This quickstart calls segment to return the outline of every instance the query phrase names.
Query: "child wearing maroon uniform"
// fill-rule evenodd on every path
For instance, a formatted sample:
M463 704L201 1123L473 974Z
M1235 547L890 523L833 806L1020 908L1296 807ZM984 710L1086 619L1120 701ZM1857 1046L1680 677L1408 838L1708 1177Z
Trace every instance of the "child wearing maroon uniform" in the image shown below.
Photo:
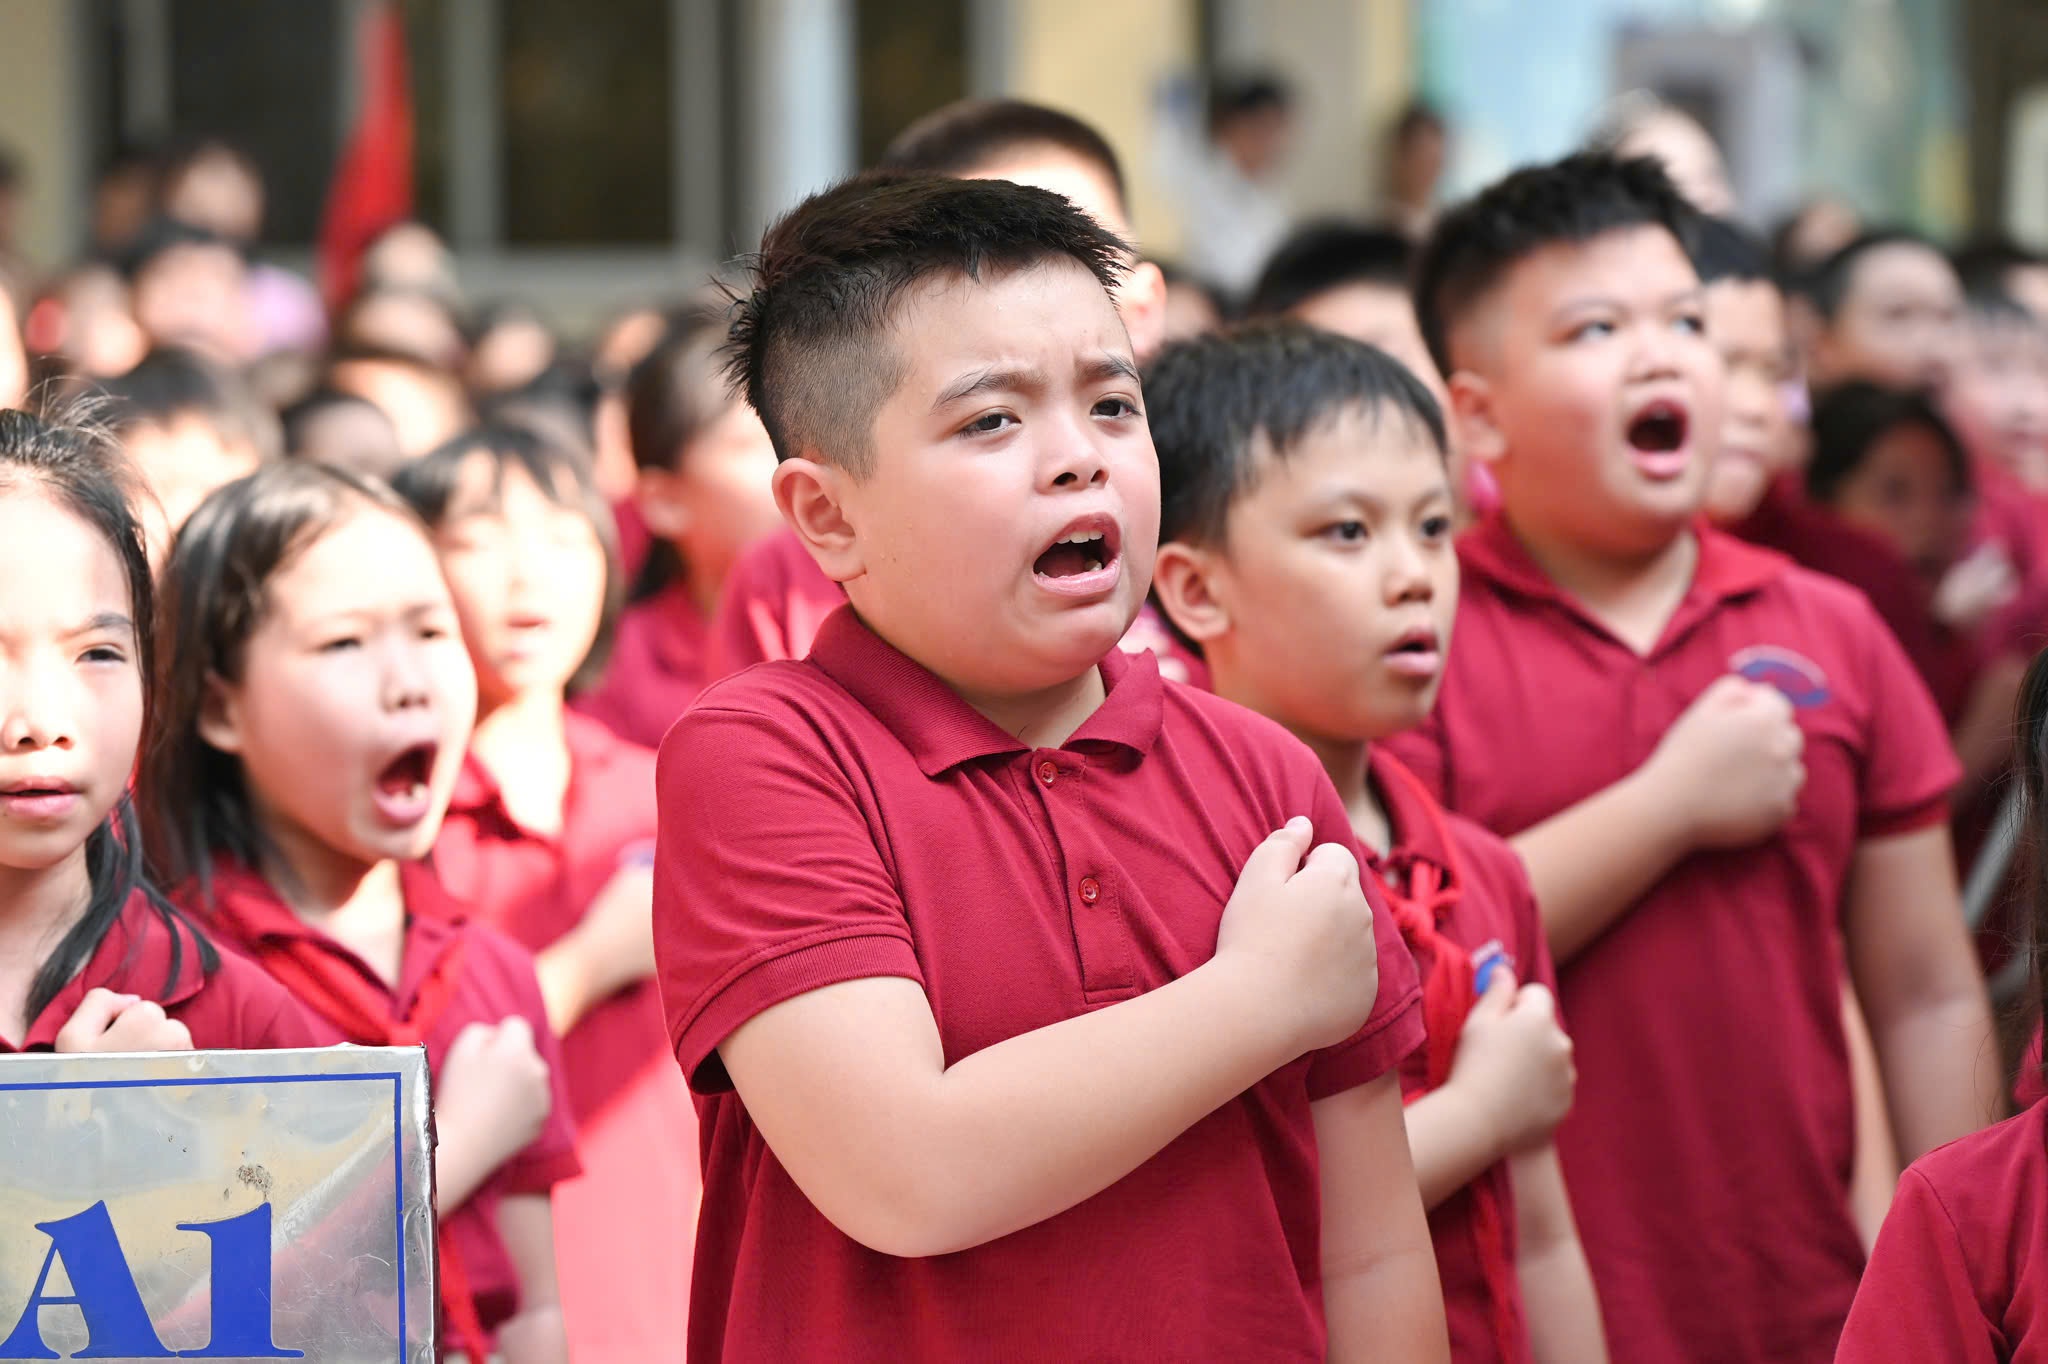
M1161 679L1153 659L1116 649L1144 597L1157 540L1157 478L1131 350L1110 295L1124 247L1057 194L1000 182L905 178L847 183L808 201L768 232L734 330L735 363L778 448L777 505L849 599L802 663L767 664L710 687L663 742L654 939L673 1043L701 1099L705 1185L690 1333L692 1358L1444 1358L1444 1320L1392 1070L1419 1040L1418 985L1389 915L1370 911L1343 810L1312 755L1267 720Z
M550 1024L562 1037L567 1092L586 1172L554 1191L558 1276L573 1358L651 1360L676 1358L684 1338L691 1245L698 1200L694 1115L683 1079L669 1058L661 1003L652 977L651 853L655 832L654 753L620 739L594 719L566 711L562 697L572 678L601 664L609 632L607 510L576 452L527 432L486 426L402 469L395 484L431 528L478 680L479 720L432 859L438 876L490 923L535 952Z
M1851 1308L1837 1359L1844 1364L1998 1364L2048 1359L2048 1300L2042 1281L2048 1270L2048 1103L2041 1102L2016 1117L1928 1153L1907 1170ZM2038 840L2048 829L2048 654L2035 659L2020 690L2016 739L2028 824ZM2031 890L2032 941L2039 942L2048 926L2048 891L2037 865ZM2048 996L2048 976L2036 971L2036 998ZM2038 1050L2028 1062L2038 1068Z
M420 863L440 826L475 713L475 682L432 548L418 519L384 487L318 465L277 463L208 497L182 529L164 573L169 662L164 717L170 739L151 752L143 779L152 849L180 883L180 899L309 1007L323 1041L426 1048L435 1083L436 1173L444 1337L478 1360L494 1349L510 1364L558 1364L567 1357L555 1288L548 1188L578 1170L559 1067L529 956L513 942L452 912Z
M1850 590L1697 524L1711 431L1723 373L1702 332L1698 278L1680 243L1689 212L1655 164L1586 154L1511 175L1441 221L1417 271L1418 311L1472 454L1495 468L1504 506L1462 540L1458 643L1431 721L1390 745L1451 806L1511 839L1531 873L1577 1047L1580 1087L1557 1139L1615 1357L1635 1362L1829 1358L1864 1257L1848 1200L1854 1133L1840 989L1843 953L1875 1039L1896 1134L1907 1158L1983 1123L1997 1104L1987 1002L1960 919L1944 814L1957 769L1927 692L1866 602Z
M46 422L21 411L0 410L0 652L0 862L8 886L0 902L0 1053L262 1048L318 1045L309 1022L283 989L240 959L224 957L146 881L128 786L152 716L154 589L142 528L132 509L137 492L119 452L88 428Z
M1285 724L1322 758L1423 975L1428 1043L1402 1066L1408 1132L1437 1255L1454 1360L1590 1362L1606 1358L1597 1304L1550 1137L1571 1102L1571 1045L1556 1022L1550 957L1525 872L1501 839L1440 808L1415 778L1373 743L1425 719L1434 700L1457 600L1454 511L1440 408L1403 364L1367 345L1293 324L1267 324L1169 347L1146 373L1148 414L1161 465L1163 542L1153 582L1171 620L1201 647L1219 692Z
M576 709L603 722L621 737L651 749L711 677L710 620L736 559L751 545L782 527L768 489L774 454L756 414L724 389L715 353L725 331L721 314L706 308L684 311L628 379L625 401L631 448L638 468L637 509L653 537L647 561L634 577L633 603L623 614L601 684L577 698Z

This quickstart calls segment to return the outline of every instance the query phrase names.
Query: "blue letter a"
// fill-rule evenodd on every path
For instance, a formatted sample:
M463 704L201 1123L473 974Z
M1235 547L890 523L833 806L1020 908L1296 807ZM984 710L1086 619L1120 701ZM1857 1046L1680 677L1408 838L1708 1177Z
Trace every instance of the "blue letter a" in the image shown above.
M40 1332L39 1313L44 1306L75 1305L85 1320L89 1345L71 1357L81 1359L174 1358L154 1332L103 1201L66 1219L35 1224L52 1242L26 1308L10 1335L0 1345L0 1359L55 1359L61 1357L45 1345ZM72 1297L44 1296L51 1267L61 1253L72 1287Z
M241 1216L208 1223L178 1224L178 1230L203 1233L212 1241L211 1286L212 1337L204 1349L180 1351L185 1358L299 1358L304 1352L278 1348L271 1339L272 1241L271 1204L264 1203Z

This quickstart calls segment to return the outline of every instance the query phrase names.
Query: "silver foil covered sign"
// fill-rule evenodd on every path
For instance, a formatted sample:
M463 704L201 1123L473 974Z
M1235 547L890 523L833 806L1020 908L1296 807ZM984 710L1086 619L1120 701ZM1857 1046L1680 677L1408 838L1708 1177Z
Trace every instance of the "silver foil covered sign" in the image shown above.
M0 1057L0 1359L301 1359L322 1364L431 1364L436 1310L427 1066L422 1050L338 1047L318 1050Z

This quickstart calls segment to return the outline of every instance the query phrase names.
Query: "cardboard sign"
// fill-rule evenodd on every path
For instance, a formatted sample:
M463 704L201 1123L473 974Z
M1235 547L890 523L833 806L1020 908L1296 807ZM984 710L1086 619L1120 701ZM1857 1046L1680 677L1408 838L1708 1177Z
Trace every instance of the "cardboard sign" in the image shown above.
M329 1364L432 1364L437 1313L427 1068L423 1050L340 1047L316 1050L0 1057L0 1359L301 1359Z

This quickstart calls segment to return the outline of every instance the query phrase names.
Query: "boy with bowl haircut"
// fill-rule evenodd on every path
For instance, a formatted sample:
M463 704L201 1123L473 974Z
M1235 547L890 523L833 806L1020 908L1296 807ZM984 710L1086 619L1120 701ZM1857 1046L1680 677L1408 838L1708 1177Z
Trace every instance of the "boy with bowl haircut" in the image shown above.
M1462 540L1458 644L1431 720L1391 745L1452 807L1510 838L1531 873L1572 1024L1581 1084L1558 1141L1615 1357L1632 1361L1828 1360L1863 1262L1847 1191L1854 1137L1839 985L1843 952L1876 1042L1895 1129L1907 1160L1988 1120L1996 1104L1996 1059L1981 980L1961 923L1945 813L1958 768L1925 688L1868 604L1851 589L1696 524L1718 417L1721 366L1702 329L1699 281L1682 243L1690 212L1655 164L1587 154L1512 174L1444 217L1417 267L1418 311L1470 454L1494 467L1504 504Z
M1398 360L1365 344L1296 324L1270 323L1170 347L1146 373L1149 416L1161 467L1162 523L1154 590L1177 627L1201 645L1217 691L1286 725L1323 760L1423 975L1427 1045L1402 1066L1407 1128L1439 1265L1454 1360L1588 1362L1606 1358L1597 1302L1550 1135L1572 1099L1571 1044L1556 1021L1551 960L1526 874L1506 843L1467 819L1446 813L1379 742L1423 721L1435 700L1456 606L1457 576L1443 418L1433 397Z
M654 937L677 1057L700 1094L706 1174L691 1323L693 1358L1445 1358L1443 1315L1392 1071L1421 1038L1415 971L1387 914L1370 908L1342 807L1312 755L1266 720L1160 678L1154 662L1117 651L1149 583L1158 522L1157 475L1129 343L1108 291L1124 258L1121 242L1059 196L1003 181L855 180L809 200L768 232L733 332L734 366L778 447L777 504L819 566L849 594L804 661L766 664L714 685L668 734L660 758Z

